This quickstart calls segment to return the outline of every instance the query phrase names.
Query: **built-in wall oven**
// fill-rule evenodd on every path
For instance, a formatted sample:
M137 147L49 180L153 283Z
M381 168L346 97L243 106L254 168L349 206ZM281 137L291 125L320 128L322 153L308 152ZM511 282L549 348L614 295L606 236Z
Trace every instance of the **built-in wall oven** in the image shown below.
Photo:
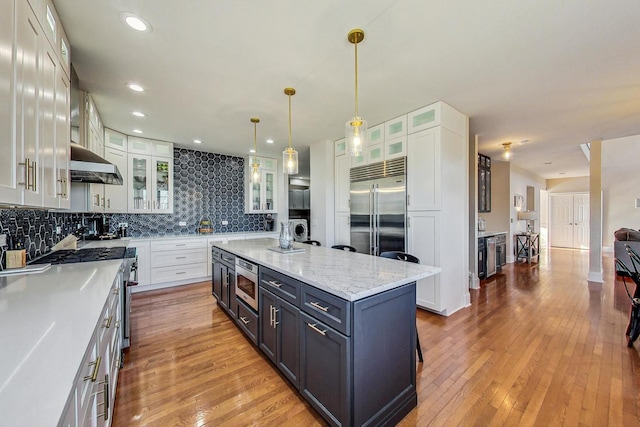
M236 275L236 296L242 299L247 304L257 312L258 310L258 265L252 263L243 259L236 257L235 267Z

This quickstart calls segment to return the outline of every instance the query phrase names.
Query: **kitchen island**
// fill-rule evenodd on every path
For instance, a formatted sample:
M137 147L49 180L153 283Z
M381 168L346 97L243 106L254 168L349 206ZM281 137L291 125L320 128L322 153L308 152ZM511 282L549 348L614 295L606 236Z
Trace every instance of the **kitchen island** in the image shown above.
M416 301L415 281L439 273L439 268L309 245L294 244L302 252L276 253L277 239L257 239L214 244L213 295L241 329L265 354L311 405L332 425L394 425L416 406L416 334L415 323ZM252 292L247 278L233 270L233 259L238 265L237 270L242 271L244 260L259 266ZM258 312L236 296L234 288L252 293L257 301Z

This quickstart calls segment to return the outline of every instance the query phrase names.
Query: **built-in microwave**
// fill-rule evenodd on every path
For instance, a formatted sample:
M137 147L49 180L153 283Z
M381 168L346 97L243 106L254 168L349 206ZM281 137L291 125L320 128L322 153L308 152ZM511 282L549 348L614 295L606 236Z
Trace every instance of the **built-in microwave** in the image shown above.
M257 312L258 310L258 265L253 264L243 259L236 257L236 283L235 287L236 295Z

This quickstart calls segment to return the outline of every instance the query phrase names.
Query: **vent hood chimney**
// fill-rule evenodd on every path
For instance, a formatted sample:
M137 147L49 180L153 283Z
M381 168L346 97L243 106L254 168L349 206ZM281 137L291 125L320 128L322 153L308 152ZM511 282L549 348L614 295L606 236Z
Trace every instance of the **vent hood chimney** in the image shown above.
M72 182L97 183L119 185L123 185L123 180L119 170L116 166L105 159L76 143L71 142L70 174Z

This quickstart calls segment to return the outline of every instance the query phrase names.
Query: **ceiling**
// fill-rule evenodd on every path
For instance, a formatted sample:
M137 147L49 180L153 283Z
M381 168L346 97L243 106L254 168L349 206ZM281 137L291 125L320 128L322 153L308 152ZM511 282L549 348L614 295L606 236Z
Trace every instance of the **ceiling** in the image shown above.
M352 28L364 28L365 39L358 47L359 73L359 112L372 126L441 99L470 117L470 134L478 135L479 151L497 159L505 142L513 142L513 164L545 178L588 176L588 162L578 146L589 141L640 134L640 3L636 0L589 0L488 1L466 0L431 1L417 0L324 0L320 1L278 0L177 1L173 0L53 0L72 45L71 57L83 90L91 92L106 126L128 134L140 128L143 137L171 141L182 147L233 155L247 155L254 142L250 117L258 117L258 154L279 157L288 140L288 100L282 89L291 85L298 91L292 98L293 146L308 158L308 145L320 140L342 138L346 120L354 114L354 49L345 36ZM153 31L141 34L127 27L119 17L120 12L134 12L152 24ZM132 92L124 84L136 81L146 89L143 93ZM134 109L148 114L144 119L132 116ZM191 142L196 138L203 141L200 146Z

